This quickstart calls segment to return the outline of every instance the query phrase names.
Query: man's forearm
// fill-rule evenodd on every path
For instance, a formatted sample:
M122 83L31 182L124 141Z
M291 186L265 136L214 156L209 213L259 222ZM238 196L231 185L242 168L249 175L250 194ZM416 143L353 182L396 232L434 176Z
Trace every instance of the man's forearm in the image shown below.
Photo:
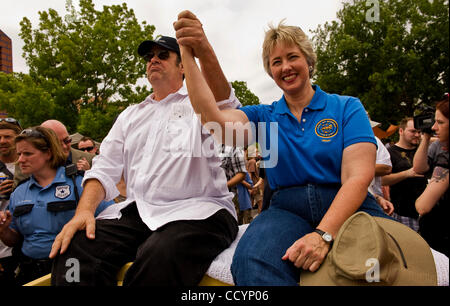
M0 239L5 245L9 247L13 247L20 243L22 236L14 230L8 227L0 234Z
M390 174L392 170L392 167L388 165L380 164L376 164L375 169L375 176L382 176Z
M77 211L83 211L87 210L94 213L101 201L103 201L106 195L105 191L101 183L96 179L88 179L84 185L84 187L77 210Z
M425 134L424 134L417 150L415 154L414 153L413 164L413 168L416 173L424 174L425 173L429 170L428 159L428 150L430 142L430 136Z
M229 98L231 89L227 79L226 78L220 65L212 46L209 46L208 51L201 55L199 59L200 64L202 73L215 98L216 102L225 100Z
M405 171L407 170L396 173L393 173L389 175L383 176L381 178L383 187L384 186L389 186L394 185L408 178L407 171Z

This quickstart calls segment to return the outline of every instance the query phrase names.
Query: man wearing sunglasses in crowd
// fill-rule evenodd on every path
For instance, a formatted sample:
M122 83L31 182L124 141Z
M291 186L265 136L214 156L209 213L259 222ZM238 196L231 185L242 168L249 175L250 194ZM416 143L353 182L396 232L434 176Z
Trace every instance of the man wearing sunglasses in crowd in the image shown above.
M126 262L134 261L124 277L123 286L197 286L214 258L231 244L238 231L235 208L232 201L233 195L228 191L225 173L220 167L220 158L216 155L212 135L202 128L200 120L192 108L184 81L184 72L178 42L190 46L198 58L205 76L220 108L235 108L241 106L220 67L216 56L203 31L202 25L198 20L186 19L186 29L177 39L166 36L142 42L136 52L145 60L147 78L154 91L143 102L130 106L120 114L100 147L100 152L91 170L87 171L83 179L84 189L76 214L56 238L50 256L55 258L52 274L52 285L116 285L115 275ZM119 194L115 186L123 174L125 179L127 200L112 206L95 220L93 212L101 200L111 200ZM71 257L79 260L80 276L79 282L71 282L65 277L68 270L66 263Z
M44 122L40 126L51 129L55 132L59 140L66 158L66 165L72 164L72 163L76 165L79 172L81 175L85 171L90 169L92 165L92 160L95 155L71 147L71 143L72 141L65 125L59 121L51 119ZM15 168L14 183L14 188L21 182L28 178L29 176L23 174L18 165L17 164Z
M83 136L78 143L78 150L79 150L90 153L96 155L100 154L99 153L97 146L96 146L94 141L92 138L85 136Z
M15 137L21 133L22 129L18 121L13 118L0 118L0 176L2 176L2 180L0 182L0 197L1 201L0 206L0 211L6 210L9 204L9 198L12 191L15 168L15 163L18 159L18 155L15 148ZM13 255L13 247L8 247L0 240L0 287L9 286L13 286L15 283L14 275L18 262L17 256Z

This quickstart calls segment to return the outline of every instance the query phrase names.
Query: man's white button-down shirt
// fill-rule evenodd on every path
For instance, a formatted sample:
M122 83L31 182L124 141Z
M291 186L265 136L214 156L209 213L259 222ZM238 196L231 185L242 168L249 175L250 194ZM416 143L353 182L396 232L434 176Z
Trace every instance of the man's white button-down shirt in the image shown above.
M120 194L115 186L119 181L123 172L126 184L127 201L110 206L96 218L101 219L121 218L120 210L132 202L136 202L139 213L143 221L152 231L169 222L179 220L205 219L224 207L236 218L235 208L232 202L233 194L228 191L225 173L220 166L221 161L216 152L216 144L211 136L202 126L190 103L186 87L182 86L178 92L171 94L161 101L155 101L152 94L142 103L130 106L120 114L107 136L102 142L99 155L94 158L92 169L85 173L83 183L92 178L99 180L106 192L105 200L111 200ZM232 89L229 99L218 103L220 108L236 108L241 106Z

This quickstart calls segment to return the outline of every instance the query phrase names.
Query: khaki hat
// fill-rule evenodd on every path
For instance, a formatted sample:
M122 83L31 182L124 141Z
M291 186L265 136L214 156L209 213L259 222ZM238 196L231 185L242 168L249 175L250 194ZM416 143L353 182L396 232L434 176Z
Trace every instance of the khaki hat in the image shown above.
M396 221L379 217L373 217L364 212L358 212L351 216L342 226L337 235L331 250L317 272L301 271L300 286L365 286L370 285L393 286L437 286L437 273L430 247L420 235L408 227Z

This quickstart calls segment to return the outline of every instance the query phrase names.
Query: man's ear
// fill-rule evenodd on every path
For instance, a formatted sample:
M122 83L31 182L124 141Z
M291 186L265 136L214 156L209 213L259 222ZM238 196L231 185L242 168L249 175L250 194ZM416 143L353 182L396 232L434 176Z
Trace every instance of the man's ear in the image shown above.
M182 63L182 62L179 63L180 69L181 74L182 72L182 76L183 80L185 79L184 68L183 64Z

